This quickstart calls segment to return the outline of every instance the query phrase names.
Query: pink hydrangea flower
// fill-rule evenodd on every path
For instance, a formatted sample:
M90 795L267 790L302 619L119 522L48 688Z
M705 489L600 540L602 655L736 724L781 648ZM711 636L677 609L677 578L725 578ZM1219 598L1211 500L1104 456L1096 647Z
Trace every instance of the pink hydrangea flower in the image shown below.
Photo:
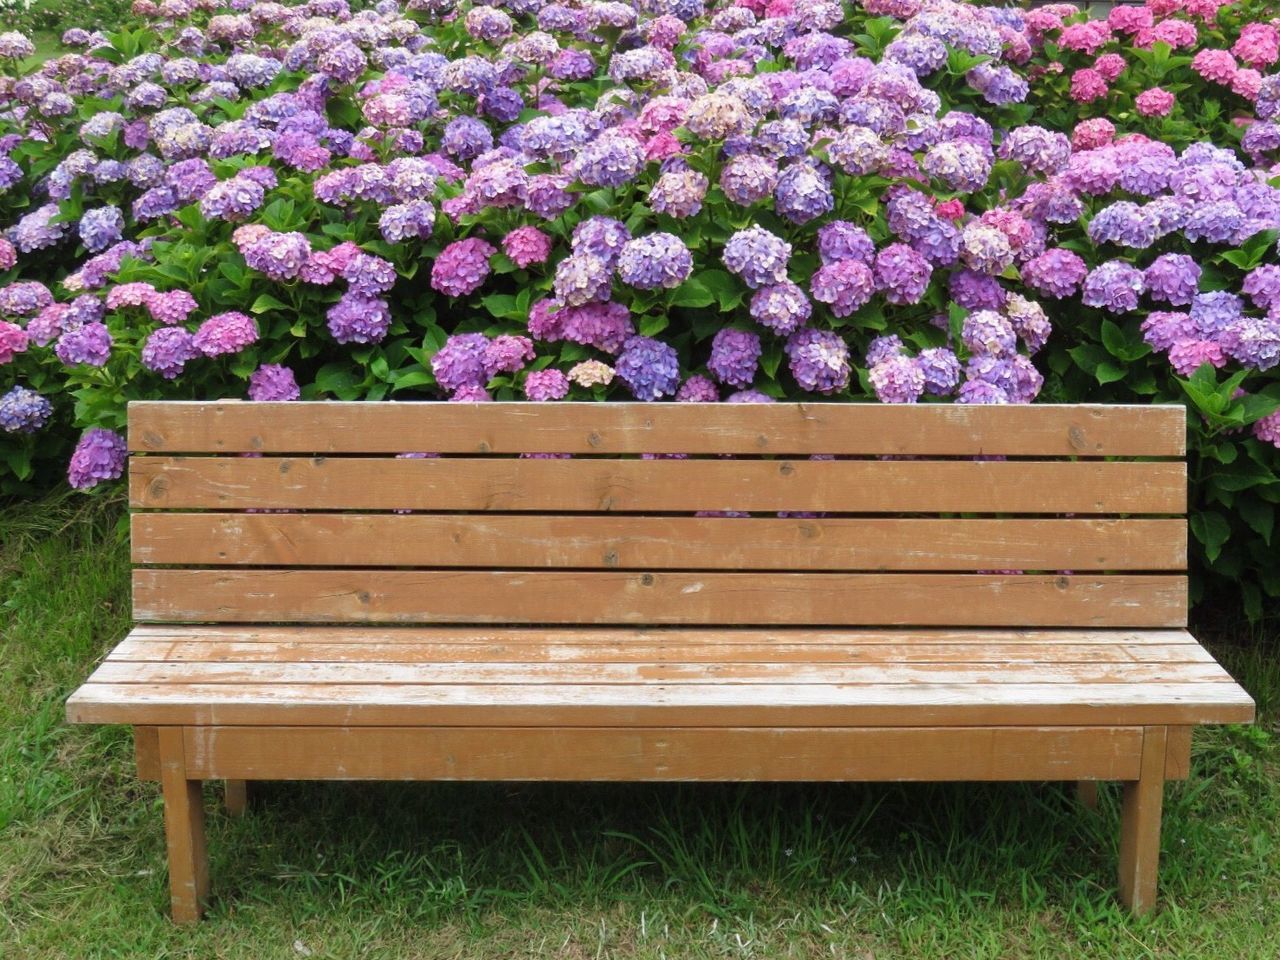
M1083 68L1074 72L1071 79L1070 95L1073 100L1083 103L1088 103L1106 97L1109 91L1108 85L1104 77L1097 71L1091 68Z
M523 269L533 264L546 262L552 247L551 238L536 227L530 226L523 226L510 231L502 240L503 252L519 267Z
M1072 133L1072 146L1075 151L1085 151L1108 145L1113 142L1116 130L1113 124L1105 118L1093 118L1080 122Z
M1234 55L1249 66L1260 70L1272 66L1280 57L1280 31L1270 24L1260 23L1251 23L1243 26L1237 40L1230 50Z
M1192 68L1206 80L1226 85L1230 84L1238 69L1235 59L1227 50L1203 49L1196 54L1192 62Z
M1248 67L1238 69L1231 81L1231 88L1234 93L1251 101L1256 100L1259 94L1263 79L1261 74L1258 70Z
M1115 53L1108 53L1098 57L1093 67L1108 83L1117 79L1123 72L1127 65L1123 56Z
M1156 116L1166 116L1171 110L1175 102L1175 96L1159 87L1153 87L1138 95L1135 99L1135 105L1137 110L1141 115L1149 117Z

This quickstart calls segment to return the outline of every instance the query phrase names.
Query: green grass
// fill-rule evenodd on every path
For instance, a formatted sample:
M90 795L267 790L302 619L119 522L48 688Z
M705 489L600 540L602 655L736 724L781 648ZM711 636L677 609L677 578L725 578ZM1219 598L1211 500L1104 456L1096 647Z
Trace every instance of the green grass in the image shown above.
M1112 888L1118 828L1117 790L1107 788L1098 815L1077 807L1060 784L762 786L666 785L267 784L259 787L249 818L233 821L217 811L218 785L208 787L214 903L207 922L192 930L169 925L159 791L132 778L130 737L125 729L69 727L62 720L64 698L127 628L127 555L116 504L61 497L0 512L0 958L391 958L606 957L1043 958L1273 960L1280 952L1280 756L1271 739L1280 709L1280 662L1274 641L1222 623L1213 649L1260 700L1260 726L1198 733L1191 780L1167 787L1160 908L1150 919L1132 920L1116 906Z

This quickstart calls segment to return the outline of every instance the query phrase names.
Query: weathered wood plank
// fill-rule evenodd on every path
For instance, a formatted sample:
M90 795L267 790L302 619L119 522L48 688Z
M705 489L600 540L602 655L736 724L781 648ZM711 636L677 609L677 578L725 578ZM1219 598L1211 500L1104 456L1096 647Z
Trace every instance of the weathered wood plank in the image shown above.
M934 644L981 645L992 643L1047 645L1187 645L1200 646L1186 629L992 629L970 630L951 628L867 629L796 627L754 628L606 627L436 626L414 627L372 625L352 626L322 625L294 626L137 624L128 636L133 640L214 641L245 643L287 643L301 641L321 643L450 644L504 646L531 644L557 644L617 646L645 644L691 648L703 645L879 645Z
M620 664L513 662L481 663L347 663L119 662L104 662L90 677L90 682L128 684L323 684L434 685L438 684L577 685L611 684L635 686L637 698L646 696L648 687L719 682L724 684L871 685L930 683L989 686L998 678L1000 683L1060 683L1069 685L1155 683L1234 683L1217 663L1116 664L1044 663L1002 665L938 663L817 664L795 663L691 663L669 662Z
M302 725L507 726L746 726L1105 725L1223 723L1250 722L1254 715L1253 701L1235 684L1198 682L1185 684L912 684L878 686L685 684L653 686L639 702L633 686L323 684L319 685L239 684L85 684L67 701L68 720L83 723Z
M703 642L685 646L646 643L594 644L538 643L503 644L347 642L341 643L310 641L303 636L291 641L269 642L125 638L109 655L106 662L373 663L651 663L672 661L694 663L947 663L995 666L1037 663L1107 663L1120 664L1213 663L1211 656L1196 644L1154 645L990 643L986 644L930 643L879 644L722 644Z
M139 621L484 623L755 624L1168 627L1186 624L1186 577L1165 575L1072 576L945 574L672 573L323 570L185 570L145 568L133 571L134 618Z
M1136 778L1142 743L1141 727L790 729L460 728L254 727L189 727L185 740L195 773L209 779L221 777L289 779L651 781L865 781L1062 779L1083 776L1117 779Z
M1119 855L1119 891L1121 900L1133 913L1141 915L1150 911L1155 904L1160 848L1160 834L1166 758L1166 729L1162 725L1145 729L1139 776L1123 782L1121 835Z
M1008 405L1004 406L837 404L783 404L743 407L716 404L634 403L487 404L298 402L283 404L166 401L129 403L129 449L142 452L391 453L414 450L448 453L535 452L608 453L720 453L1119 456L1181 456L1185 451L1185 412L1182 406Z
M129 472L131 504L145 509L295 509L589 512L798 511L919 513L924 512L1127 514L1180 514L1186 508L1186 470L1184 462L883 461L519 459L437 459L178 457L134 457Z
M162 727L158 733L172 912L173 921L180 924L196 923L200 918L209 893L209 876L204 825L204 815L201 782L186 768L183 732L180 727Z
M1181 519L1103 520L1014 519L722 518L618 516L470 515L134 513L131 540L134 562L145 564L334 566L408 566L538 568L797 570L1181 570L1186 568L1186 521Z

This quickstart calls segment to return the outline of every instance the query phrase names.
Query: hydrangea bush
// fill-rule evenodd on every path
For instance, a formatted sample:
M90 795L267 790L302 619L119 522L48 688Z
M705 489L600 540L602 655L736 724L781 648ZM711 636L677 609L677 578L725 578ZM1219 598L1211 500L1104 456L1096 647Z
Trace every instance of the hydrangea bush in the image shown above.
M1203 568L1241 585L1251 612L1280 590L1270 545L1280 487L1280 69L1280 31L1265 0L1154 0L1095 19L1066 4L1025 11L936 0L719 0L383 2L355 13L345 0L285 4L242 0L135 0L132 25L112 35L69 29L66 55L23 69L32 43L14 31L0 36L0 316L0 484L17 493L64 467L72 485L87 489L121 475L125 402L134 398L658 400L767 403L777 398L972 403L1185 401L1193 411L1194 532Z

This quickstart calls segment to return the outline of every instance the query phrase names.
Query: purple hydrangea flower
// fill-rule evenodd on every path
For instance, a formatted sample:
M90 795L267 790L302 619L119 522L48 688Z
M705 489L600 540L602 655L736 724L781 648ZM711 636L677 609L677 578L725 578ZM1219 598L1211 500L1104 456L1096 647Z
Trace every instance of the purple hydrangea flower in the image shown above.
M829 305L834 316L842 318L851 315L871 300L876 290L876 284L872 269L859 260L838 260L824 265L817 270L811 279L810 290L815 300Z
M35 391L20 385L16 385L0 398L0 430L10 433L34 433L45 427L53 412L53 405L49 400Z
M1179 306L1189 305L1198 290L1201 269L1193 258L1183 254L1167 253L1156 258L1144 271L1144 280L1148 294L1155 300Z
M1082 300L1087 306L1103 308L1113 313L1126 313L1137 309L1139 298L1146 287L1142 271L1123 261L1111 259L1090 272L1085 279Z
M1244 301L1237 295L1224 291L1197 293L1191 301L1190 318L1193 325L1205 338L1212 338L1243 317Z
M788 337L785 349L789 359L789 368L797 382L804 390L829 394L845 389L848 385L851 371L847 343L835 332L803 328Z
M647 337L633 336L627 340L615 364L615 372L638 400L651 401L675 394L680 384L678 356L674 348L669 345Z
M300 399L301 393L293 371L288 367L276 364L262 364L250 375L248 393L250 399L256 401L293 401Z
M500 335L488 343L482 356L482 362L486 380L500 373L515 373L524 368L527 363L533 360L535 355L532 341L527 337L515 335Z
M837 220L826 224L818 229L818 252L823 263L827 264L841 260L856 260L870 266L873 261L875 250L874 243L865 230L848 221Z
M559 370L553 369L540 370L531 372L526 377L524 385L525 396L531 401L540 402L553 401L563 399L570 391L570 382L567 376Z
M980 310L971 313L964 319L960 339L972 354L984 353L994 356L1010 355L1016 351L1017 342L1015 331L1008 319L993 311L987 310Z
M1088 269L1083 259L1073 252L1059 247L1053 247L1021 266L1021 278L1026 285L1041 295L1061 299L1071 296L1078 290L1085 279Z
M706 367L719 382L730 386L747 387L754 380L762 350L760 338L756 334L733 328L724 328L716 333L712 341L711 354Z
M1245 276L1242 290L1259 310L1272 310L1280 306L1280 266L1273 264L1265 264L1257 267Z
M141 361L143 366L169 380L176 378L182 371L187 362L202 354L195 346L192 334L181 326L165 326L153 331L147 338L141 352Z
M561 260L556 269L552 285L557 299L569 306L579 306L596 301L608 301L612 288L610 267L596 255L583 252L575 252Z
M772 284L777 284L787 280L787 266L792 250L792 246L757 224L732 234L725 245L723 260L727 268L753 289Z
M336 341L340 343L380 343L390 328L392 318L387 301L379 297L365 295L351 288L326 313L327 326Z
M653 233L627 242L622 248L617 265L618 277L625 283L640 290L671 289L679 286L690 276L693 266L692 255L684 243L677 237L668 233Z
M871 366L868 372L868 378L879 400L884 403L916 403L925 390L926 384L925 374L916 359L903 355L887 356L879 362Z
M777 213L796 224L804 224L832 210L835 205L828 172L806 163L796 163L786 168L779 177L774 191L775 209Z
M71 458L68 470L68 479L71 486L80 489L87 489L105 481L117 479L122 475L127 457L127 446L124 437L114 431L102 428L89 428L81 437Z
M109 205L85 211L79 223L79 235L86 249L92 253L98 253L122 239L124 227L124 216L118 207Z
M801 287L789 281L759 288L750 301L750 314L756 322L782 336L787 336L806 324L812 314L812 308Z
M497 252L495 247L481 238L471 237L450 244L443 249L434 262L431 275L431 288L452 297L465 296L479 289L490 274L489 258Z
M955 390L961 378L961 369L959 361L954 352L944 347L921 350L916 362L924 377L924 391L932 395L945 396Z
M907 305L919 303L928 287L933 269L928 260L905 244L895 243L885 247L876 254L874 273L877 288L885 293L885 298L890 304Z
M489 345L489 339L480 333L466 333L451 335L431 359L431 366L437 382L444 390L452 392L466 386L483 387L489 378L485 368L485 358Z
M1225 353L1245 366L1264 371L1269 370L1280 364L1280 318L1243 317L1228 325L1219 335L1218 340Z
M706 377L699 375L695 375L688 378L680 387L675 398L677 402L719 402L719 391L713 381Z
M195 347L208 358L239 352L257 341L258 333L255 322L245 314L233 310L215 315L204 321L196 331L193 342Z
M383 210L379 220L379 231L388 243L398 243L412 238L427 239L432 235L436 214L434 206L426 199L415 199L404 203L392 205Z
M91 322L79 327L67 330L60 336L55 346L55 353L62 362L68 365L83 364L98 367L104 366L110 356L113 340L107 326L99 322Z

